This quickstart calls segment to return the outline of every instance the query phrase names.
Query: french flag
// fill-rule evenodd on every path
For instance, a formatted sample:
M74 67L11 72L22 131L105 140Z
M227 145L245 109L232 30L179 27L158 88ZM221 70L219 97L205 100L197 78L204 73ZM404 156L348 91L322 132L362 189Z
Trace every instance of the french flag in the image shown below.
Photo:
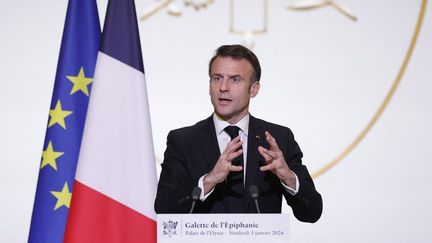
M147 243L156 242L156 216L153 205L156 192L156 171L146 84L134 0L110 0L109 2L96 65L93 84L84 131L72 195L71 206L67 223L64 242L77 242L81 243L92 242L143 242Z

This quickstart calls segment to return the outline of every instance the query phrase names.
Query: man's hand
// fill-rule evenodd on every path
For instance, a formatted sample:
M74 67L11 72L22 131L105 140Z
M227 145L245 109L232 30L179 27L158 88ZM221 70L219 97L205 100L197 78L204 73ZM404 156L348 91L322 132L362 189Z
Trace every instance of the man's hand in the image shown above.
M228 174L232 171L238 172L243 170L243 166L238 166L232 165L232 160L236 158L241 155L242 155L243 151L241 148L243 144L238 135L237 137L230 141L224 151L220 156L213 169L209 173L209 174L205 176L203 180L204 188L204 195L211 191L217 184L223 182L227 178Z
M274 174L287 186L291 188L296 188L296 178L293 172L291 171L286 162L282 152L279 148L276 141L274 137L272 137L270 133L266 131L265 133L266 139L270 146L270 149L267 149L261 146L257 147L259 152L264 158L267 164L267 165L260 167L260 171L270 171Z

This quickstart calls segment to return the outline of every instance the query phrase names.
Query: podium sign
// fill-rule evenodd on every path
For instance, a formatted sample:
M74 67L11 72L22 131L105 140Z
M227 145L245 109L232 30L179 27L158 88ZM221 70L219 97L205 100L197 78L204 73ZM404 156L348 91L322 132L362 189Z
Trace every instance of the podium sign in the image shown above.
M289 215L285 214L157 214L157 235L158 243L203 243L218 243L243 242L252 243L273 242L271 243L281 242L285 243L289 242Z

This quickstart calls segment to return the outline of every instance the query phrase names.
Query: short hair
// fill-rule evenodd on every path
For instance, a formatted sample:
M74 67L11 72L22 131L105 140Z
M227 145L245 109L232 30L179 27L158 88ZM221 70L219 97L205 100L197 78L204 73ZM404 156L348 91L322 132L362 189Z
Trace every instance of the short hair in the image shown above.
M252 76L250 81L251 85L254 81L259 81L261 76L261 69L259 61L257 57L252 51L245 47L241 45L224 45L219 47L216 51L214 55L211 59L209 63L209 76L211 76L211 68L213 63L217 57L230 57L237 60L244 59L246 59L251 65L253 69L253 71Z

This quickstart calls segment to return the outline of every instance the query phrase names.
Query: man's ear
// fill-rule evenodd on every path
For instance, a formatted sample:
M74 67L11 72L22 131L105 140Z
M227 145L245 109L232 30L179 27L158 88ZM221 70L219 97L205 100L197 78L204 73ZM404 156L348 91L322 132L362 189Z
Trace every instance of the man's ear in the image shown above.
M260 85L259 81L256 81L251 85L250 90L250 98L254 98L257 95L260 88Z

